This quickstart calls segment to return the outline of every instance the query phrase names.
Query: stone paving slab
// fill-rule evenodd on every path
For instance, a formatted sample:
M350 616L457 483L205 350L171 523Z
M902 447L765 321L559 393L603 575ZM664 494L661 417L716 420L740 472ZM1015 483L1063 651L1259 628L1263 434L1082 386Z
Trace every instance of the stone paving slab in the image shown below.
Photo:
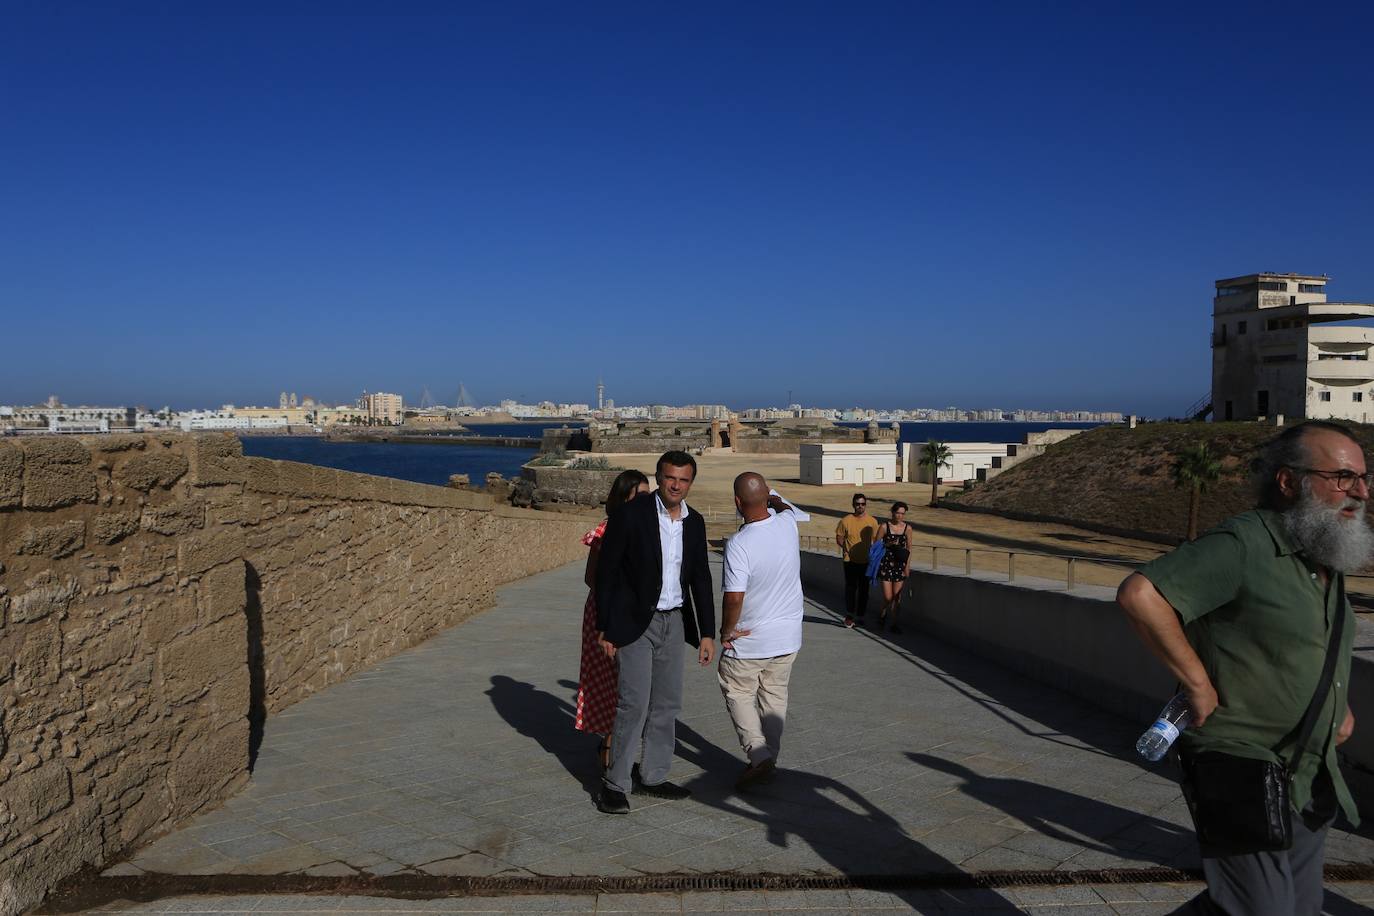
M690 664L673 778L693 788L693 798L673 803L633 796L631 816L602 816L590 802L599 780L594 738L571 728L584 587L576 564L502 588L496 608L270 718L252 781L237 797L136 853L118 870L195 874L631 875L692 872L897 874L1004 869L1069 870L1197 865L1196 851L1179 791L1166 769L1136 763L1131 749L1141 727L957 650L912 634L898 637L840 627L835 611L808 601L803 649L794 669L788 722L777 780L744 796L732 790L743 760L712 671ZM1374 863L1374 841L1337 830L1329 843L1328 862Z

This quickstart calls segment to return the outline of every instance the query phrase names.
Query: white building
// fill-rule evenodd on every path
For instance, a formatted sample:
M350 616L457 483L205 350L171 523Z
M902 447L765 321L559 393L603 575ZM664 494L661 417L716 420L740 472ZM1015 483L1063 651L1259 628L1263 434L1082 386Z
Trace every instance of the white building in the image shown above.
M800 483L815 485L842 485L859 487L896 482L896 450L893 443L852 443L824 442L820 443L802 443L800 447Z
M946 442L942 443L950 450L950 459L940 465L938 475L945 482L977 479L979 468L992 468L994 458L1005 458L1008 454L1007 443L967 442ZM931 483L929 466L921 462L922 450L926 442L902 443L902 464L905 482Z
M1328 277L1272 273L1258 273L1215 282L1211 411L1214 420L1249 420L1279 415L1295 419L1342 419L1364 423L1374 419L1374 366L1369 357L1374 344L1374 328L1334 324L1374 318L1374 303L1327 302Z

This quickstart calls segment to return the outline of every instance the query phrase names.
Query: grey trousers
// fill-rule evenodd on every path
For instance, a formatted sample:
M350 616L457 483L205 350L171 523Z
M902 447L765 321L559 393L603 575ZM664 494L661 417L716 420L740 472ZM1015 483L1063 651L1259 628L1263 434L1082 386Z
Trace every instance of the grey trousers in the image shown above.
M1309 807L1306 818L1295 814L1293 818L1293 846L1286 851L1227 856L1210 856L1207 849L1202 849L1202 866L1208 889L1176 913L1182 914L1226 914L1230 916L1319 916L1324 898L1323 877L1324 844L1331 821L1314 818Z
M667 779L675 746L675 723L682 706L683 687L684 635L682 611L656 612L649 626L636 641L619 649L616 655L619 663L618 699L609 766L603 781L608 788L627 793L632 790L632 768L642 749L641 777L646 784L655 785Z

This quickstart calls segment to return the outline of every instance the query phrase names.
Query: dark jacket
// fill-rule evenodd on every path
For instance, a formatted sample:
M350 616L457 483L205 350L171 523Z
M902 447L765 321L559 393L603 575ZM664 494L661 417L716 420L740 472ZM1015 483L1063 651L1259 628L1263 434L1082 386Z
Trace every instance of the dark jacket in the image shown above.
M614 646L626 646L640 637L651 623L662 587L662 556L658 523L658 500L650 493L622 505L609 516L598 557L595 596L598 628ZM708 564L705 525L702 516L688 506L683 525L683 553L680 578L682 591L685 642L697 648L703 635L714 639L715 627L713 588Z

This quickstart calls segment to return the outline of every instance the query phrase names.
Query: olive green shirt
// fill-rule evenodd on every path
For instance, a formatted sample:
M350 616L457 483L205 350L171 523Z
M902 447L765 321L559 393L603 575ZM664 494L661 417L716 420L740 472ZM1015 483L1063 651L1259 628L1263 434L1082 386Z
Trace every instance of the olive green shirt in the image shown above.
M1355 618L1348 601L1337 607L1339 573L1323 588L1317 569L1288 539L1276 512L1257 509L1234 516L1206 534L1147 564L1140 571L1175 609L1217 692L1220 704L1202 727L1185 730L1179 741L1185 752L1219 751L1242 757L1287 762L1293 771L1292 804L1299 811L1311 800L1313 781L1325 766L1341 807L1352 823L1359 823L1355 805L1337 765L1335 735L1346 714ZM1336 614L1347 615L1333 679L1309 740L1295 766L1292 760L1299 726L1320 678Z

